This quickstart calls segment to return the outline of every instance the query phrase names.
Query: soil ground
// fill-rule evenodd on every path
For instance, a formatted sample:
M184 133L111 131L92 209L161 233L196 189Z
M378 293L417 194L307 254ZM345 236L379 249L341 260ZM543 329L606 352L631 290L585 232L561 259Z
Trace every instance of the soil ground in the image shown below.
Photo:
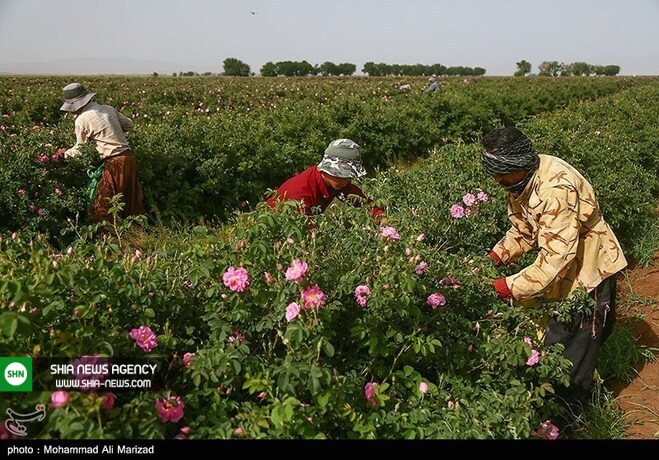
M655 356L659 353L659 252L656 252L651 267L632 267L619 281L619 322L631 328L634 332L634 337L638 345L654 348ZM613 389L618 405L624 412L628 426L628 439L659 439L659 359L652 362L641 362L636 367L638 373L631 383L614 385Z

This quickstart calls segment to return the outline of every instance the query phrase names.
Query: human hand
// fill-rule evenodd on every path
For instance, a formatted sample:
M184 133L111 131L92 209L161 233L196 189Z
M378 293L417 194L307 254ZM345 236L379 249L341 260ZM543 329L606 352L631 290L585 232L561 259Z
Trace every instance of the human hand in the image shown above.
M57 148L56 155L62 159L65 158L65 154L67 150L66 148L59 148L58 150Z

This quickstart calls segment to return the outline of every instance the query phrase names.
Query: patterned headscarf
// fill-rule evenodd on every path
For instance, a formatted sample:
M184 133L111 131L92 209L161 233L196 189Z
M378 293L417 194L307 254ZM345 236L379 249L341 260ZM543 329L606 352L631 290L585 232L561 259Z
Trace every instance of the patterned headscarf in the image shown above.
M526 136L522 136L516 141L507 147L501 148L493 152L486 152L484 149L481 154L481 159L485 172L492 176L503 175L520 171L526 171L525 176L517 183L510 185L503 185L509 192L516 193L521 193L524 189L535 172L539 165L539 158L530 139Z

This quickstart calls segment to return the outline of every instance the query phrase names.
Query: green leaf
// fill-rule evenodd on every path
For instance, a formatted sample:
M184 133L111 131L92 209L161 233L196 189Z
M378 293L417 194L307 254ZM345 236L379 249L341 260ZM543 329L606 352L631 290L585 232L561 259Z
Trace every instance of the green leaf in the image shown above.
M29 319L23 315L17 314L17 327L16 332L20 335L27 336L31 334L32 329L32 325Z
M329 357L333 357L335 352L335 350L333 346L330 342L325 341L324 344L324 348L325 354Z
M270 417L272 423L276 426L282 425L283 423L280 415L279 414L279 407L275 407L272 411Z
M285 406L284 407L283 414L283 418L286 422L291 420L293 416L293 408L291 405L287 405Z
M327 405L329 401L330 395L329 393L323 393L317 396L317 401L320 407L324 407Z
M2 330L4 336L10 339L12 339L18 327L18 314L11 312L5 312L0 315L0 330Z

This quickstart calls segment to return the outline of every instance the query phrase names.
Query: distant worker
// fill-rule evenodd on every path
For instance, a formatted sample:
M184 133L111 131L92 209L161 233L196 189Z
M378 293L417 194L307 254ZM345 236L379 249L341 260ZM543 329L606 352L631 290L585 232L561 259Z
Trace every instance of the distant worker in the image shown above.
M58 149L57 154L67 159L81 155L80 148L82 144L93 143L104 163L94 171L88 171L91 180L88 191L90 203L89 216L91 222L109 221L110 198L120 193L125 204L121 217L144 214L142 189L138 179L137 167L134 154L131 150L124 133L134 128L132 120L108 105L100 105L90 100L97 94L89 92L79 83L72 83L63 88L63 92L65 101L60 110L74 113L78 115L75 121L76 144L70 149Z
M434 92L438 91L439 87L437 81L437 76L434 74L428 78L428 85L425 89L424 91L427 92Z
M384 209L371 204L372 200L366 197L360 188L352 183L352 180L364 176L366 172L362 164L360 148L358 144L349 139L339 139L331 142L325 151L324 157L320 163L309 168L284 182L278 189L274 197L266 201L273 208L278 201L292 200L299 201L303 206L305 215L313 215L324 211L335 198L351 204L356 207L361 207L362 203L348 199L348 195L355 195L365 199L372 215L378 220Z

